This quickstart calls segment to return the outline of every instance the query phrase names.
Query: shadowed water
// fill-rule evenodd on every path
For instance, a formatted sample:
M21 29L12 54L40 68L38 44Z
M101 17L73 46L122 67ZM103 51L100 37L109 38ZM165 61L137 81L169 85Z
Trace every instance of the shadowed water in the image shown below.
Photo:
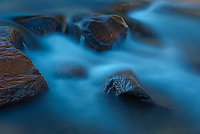
M47 134L85 133L112 134L110 133L120 134L124 133L131 134L192 134L196 134L200 133L199 126L200 116L199 112L200 104L199 98L200 90L198 85L200 80L199 73L193 70L189 61L196 59L193 57L199 57L200 30L198 18L175 14L165 11L165 13L161 10L163 5L175 5L171 3L162 2L152 4L149 8L135 12L131 12L128 14L130 18L135 19L145 24L153 29L161 42L161 46L157 47L142 43L133 39L129 33L125 42L116 47L111 51L97 54L85 48L82 42L77 44L68 35L55 34L40 39L41 43L47 49L43 50L31 51L27 50L23 52L32 60L34 64L41 72L50 87L49 91L24 103L14 106L5 107L0 110L0 129L2 134ZM148 92L156 104L152 106L142 106L121 101L114 97L105 96L102 94L103 89L100 85L101 81L119 71L129 69L135 73L144 89ZM72 78L65 78L56 76L56 70L61 63L71 63L71 62L79 64L86 68L87 73L87 77L78 79ZM176 4L176 6L182 6L182 4ZM191 5L187 8L194 8Z

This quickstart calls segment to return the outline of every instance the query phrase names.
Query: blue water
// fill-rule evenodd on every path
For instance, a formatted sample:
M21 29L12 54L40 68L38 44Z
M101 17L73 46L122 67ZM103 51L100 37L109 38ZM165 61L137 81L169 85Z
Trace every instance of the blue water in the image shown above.
M120 134L124 133L129 134L191 134L195 134L200 133L199 126L200 116L199 111L200 105L199 96L200 92L199 83L200 79L198 69L199 60L200 26L198 17L175 14L169 11L161 12L162 6L169 5L180 7L195 8L192 4L177 4L165 2L156 2L146 9L134 12L130 12L128 16L151 28L156 34L160 42L160 46L153 46L147 43L143 43L135 39L129 34L125 42L116 47L111 51L97 54L85 48L82 42L78 43L74 41L69 36L56 33L39 39L46 49L44 50L24 51L25 54L32 60L34 64L41 72L50 87L49 91L25 103L5 108L0 110L0 129L2 134L53 134L57 133L62 134L70 133L79 134L85 133L112 134L110 133ZM142 107L128 104L115 98L102 95L103 90L99 83L105 78L121 70L131 69L136 75L144 88L152 98L156 105L151 107ZM56 71L63 63L76 63L86 68L87 77L78 79L72 78L63 78L56 76Z

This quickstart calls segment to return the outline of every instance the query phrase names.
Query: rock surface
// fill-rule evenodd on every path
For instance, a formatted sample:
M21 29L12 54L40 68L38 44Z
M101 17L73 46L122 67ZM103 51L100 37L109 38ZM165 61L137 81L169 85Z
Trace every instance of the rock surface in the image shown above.
M58 19L52 17L40 16L35 16L37 17L32 17L22 20L18 22L17 23L25 27L29 30L33 32L36 35L40 37L46 35L59 31L61 26L61 21Z
M113 44L124 40L125 39L128 32L128 26L124 20L123 19L123 18L117 15L103 15L91 14L87 13L89 14L81 14L73 16L72 19L71 23L68 30L69 34L77 40L80 40L80 36L84 36L84 40L86 47L87 47L92 50L97 52L101 52L112 49L113 48Z
M145 10L145 8L148 8L153 2L153 0L142 0L140 1L123 2L115 3L113 4L108 6L104 12L104 13L109 14L117 14L123 17L123 18L126 22L128 24L129 28L131 34L135 41L136 40L137 40L146 44L148 44L156 46L160 46L160 41L157 36L157 35L152 28L144 23L132 18L129 18L131 17L127 15L132 12L137 12L137 10Z
M24 48L23 42L23 38L20 32L16 29L11 27L5 26L0 26L0 33L1 37L3 37L7 38L10 43L16 47L14 48L20 49L18 50L23 50Z
M113 75L113 76L116 75L114 76L119 75L128 75L134 79L139 85L141 85L140 82L134 73L130 70L125 70L121 71Z
M36 68L28 57L20 51L15 48L14 47L14 46L10 44L9 39L7 36L2 35L2 37L0 34L0 106L1 106L22 100L26 99L24 98L32 97L45 90L49 87L38 69ZM1 31L2 34L5 31Z
M130 101L135 101L140 102L146 104L152 104L152 100L151 98L144 89L140 86L135 78L136 76L130 71L124 71L113 75L113 76L106 78L104 86L104 93L107 94L111 94L119 97L122 99Z
M120 2L111 6L110 8L115 11L120 13L125 14L129 12L130 11L134 11L143 9L148 7L152 2L152 0L139 0L141 1L136 0L138 1L124 2Z

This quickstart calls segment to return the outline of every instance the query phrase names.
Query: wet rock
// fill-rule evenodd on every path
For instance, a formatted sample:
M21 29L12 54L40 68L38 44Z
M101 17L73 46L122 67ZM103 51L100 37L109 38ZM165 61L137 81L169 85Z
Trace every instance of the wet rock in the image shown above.
M198 5L194 5L197 7L192 7L192 5L189 9L187 4L187 7L185 4L185 6L181 4L175 3L177 4L173 4L167 3L165 4L164 4L160 6L156 9L156 12L164 14L182 15L184 16L191 17L199 18L200 16L200 6Z
M41 16L37 16L35 17L31 17L24 20L18 21L17 23L25 27L29 30L31 31L38 36L41 36L39 37L46 35L57 32L58 31L62 31L61 28L62 30L61 26L61 22L60 19L55 18L51 17Z
M126 14L131 11L134 11L144 9L148 7L152 2L153 1L147 0L149 1L145 0L139 0L141 1L136 0L138 1L124 2L120 2L115 4L111 6L110 5L110 9L122 14Z
M113 76L120 75L129 75L131 77L140 85L140 82L134 73L130 70L124 70L122 71L121 71L113 75Z
M63 64L56 68L56 76L60 77L75 78L83 78L87 76L87 74L86 70L83 66L76 64L70 63L66 63L68 64Z
M67 26L66 15L55 15L53 16L58 22L59 20L60 28L58 31L61 31L62 33L66 33Z
M41 15L26 15L24 16L16 16L18 17L15 16L10 18L11 20L17 23L18 23L27 19L29 19L35 17L39 17Z
M86 18L92 18L93 16L93 14L87 13L81 13L83 14L78 14L71 17L70 21L67 28L67 33L74 39L78 42L79 42L82 34L82 29L81 31L82 25L82 21Z
M35 68L35 67L29 58L24 54L20 51L15 48L14 47L14 46L10 44L9 39L3 35L1 36L0 37L0 106L23 100L26 98L32 97L43 91L49 87L38 69Z
M160 42L158 38L156 33L155 33L153 29L152 29L146 25L136 20L128 18L126 18L127 22L127 23L129 26L129 27L131 34L132 37L137 40L144 43L149 44L156 46L160 46L161 43Z
M58 24L59 22L60 28L59 26L58 31L62 31L60 32L64 33L66 32L67 24L66 19L66 15L62 14L52 13L45 13L47 14L39 15L33 15L23 16L13 17L10 19L17 23L20 23L24 21L25 20L30 19L36 17L47 17L51 18L57 22Z
M136 102L134 101L141 103L147 104L151 104L153 103L151 98L147 93L139 84L137 79L134 79L137 77L130 71L124 71L113 75L113 76L106 78L104 82L104 93L107 94L111 94L120 97L121 99Z
M123 16L123 17L127 24L128 24L131 35L134 39L135 40L137 40L143 43L152 45L156 46L160 46L160 42L157 36L157 35L152 28L151 28L147 25L137 20L131 18L125 15L120 15L122 16Z
M24 48L23 42L23 38L21 34L17 29L7 26L0 26L0 33L1 37L3 37L7 38L9 42L13 45L14 45L14 47L20 50L23 50Z
M87 14L80 14L72 17L71 25L68 27L72 26L68 30L69 34L74 37L77 39L75 40L80 40L80 36L84 36L84 40L86 47L87 47L92 50L97 52L101 52L112 49L113 48L113 44L125 40L126 36L128 32L128 26L124 20L123 19L123 18L117 15L107 15Z
M185 58L181 59L184 61L182 62L186 64L184 66L187 71L190 72L194 73L199 75L200 73L200 55L199 50L200 52L200 47L198 42L192 42L192 44L187 44L189 43L183 44L181 44L180 53L181 51L181 56Z
M157 35L152 28L145 24L137 20L133 19L128 16L128 13L133 12L135 12L139 10L145 10L145 8L147 8L152 4L153 0L142 0L140 1L122 2L121 2L114 4L107 6L109 7L103 7L107 9L103 11L105 12L103 13L110 14L117 14L123 17L123 18L126 22L129 27L130 32L135 41L136 40L137 40L143 43L152 45L156 46L160 46L160 42L157 36Z

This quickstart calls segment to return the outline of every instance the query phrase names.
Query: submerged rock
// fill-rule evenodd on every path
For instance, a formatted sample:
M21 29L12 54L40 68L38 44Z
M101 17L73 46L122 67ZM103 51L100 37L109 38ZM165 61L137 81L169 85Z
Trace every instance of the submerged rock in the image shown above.
M161 43L160 42L157 35L152 28L144 24L143 23L133 19L127 18L126 17L127 23L129 26L130 32L132 37L137 40L144 43L149 44L156 46L160 46Z
M26 98L32 97L43 91L49 87L38 69L36 68L28 57L20 51L14 48L14 46L10 44L9 39L9 38L0 35L0 106L1 106L22 100Z
M57 31L61 31L61 22L63 22L59 19L61 18L57 18L42 16L37 16L33 17L29 17L26 19L19 21L21 19L14 19L17 20L17 23L25 27L29 30L33 32L34 34L38 36L42 36L57 32Z
M23 42L23 38L21 34L17 29L7 26L0 26L0 33L1 37L3 37L7 38L8 41L13 45L14 45L14 47L20 50L23 50L24 48Z
M108 78L106 78L104 86L104 93L107 94L111 94L119 97L122 99L130 101L134 101L141 102L145 104L152 104L152 100L151 98L144 89L140 86L135 78L136 76L130 71L125 71L118 73Z
M152 2L152 0L147 0L149 1L145 0L138 0L140 1L136 0L138 1L124 2L120 2L115 4L111 6L110 5L110 9L120 13L125 14L131 11L134 11L144 9L148 7L149 7L149 6Z
M189 9L188 6L179 4L178 3L174 4L168 4L170 3L166 4L168 3L162 5L158 7L157 6L156 12L164 14L182 15L183 16L190 17L194 17L198 19L199 19L200 15L200 6L198 5L195 6L197 7L192 7L192 5Z
M76 78L83 78L87 76L87 73L85 68L80 65L76 64L69 63L67 64L63 64L56 68L56 75L59 77Z
M128 26L124 20L123 19L123 18L117 15L101 15L91 14L87 13L89 14L81 14L73 16L68 30L69 34L77 40L79 41L81 36L84 36L84 44L90 49L97 52L101 52L112 49L113 48L113 44L118 42L119 41L124 41L128 32Z

